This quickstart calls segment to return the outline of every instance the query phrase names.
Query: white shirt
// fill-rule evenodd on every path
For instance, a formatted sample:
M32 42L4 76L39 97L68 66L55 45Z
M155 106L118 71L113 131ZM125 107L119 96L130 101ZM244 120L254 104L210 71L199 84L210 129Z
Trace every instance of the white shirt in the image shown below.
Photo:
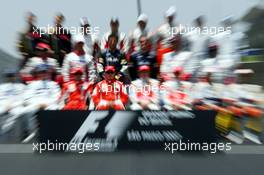
M159 102L159 81L158 81L154 79L149 78L147 82L146 82L142 79L139 78L131 83L130 87L130 91L129 95L132 103L137 103L141 100L143 100L138 96L144 96L149 97L152 103L158 104Z
M205 55L207 53L209 41L210 40L210 36L206 34L203 33L202 28L201 31L193 31L186 34L187 39L190 45L189 46L190 51L194 53L195 54L200 54Z
M170 78L172 78L174 77L174 73L173 72L176 67L184 67L185 63L191 58L192 54L192 53L187 51L183 51L181 52L171 52L164 54L161 65L160 70L161 73L166 75Z
M47 57L49 58L44 59L40 57L32 57L32 59L31 57L20 72L23 74L31 74L34 69L39 66L44 64L48 66L49 68L50 69L55 70L53 71L57 72L61 71L59 69L59 65L56 59Z
M32 107L32 109L34 108L38 108L40 104L45 104L49 107L56 106L58 105L59 97L60 99L61 92L60 88L56 82L48 80L35 80L37 81L32 81L27 87L24 96L24 101L26 105Z
M85 72L83 79L87 78L84 76L88 76L87 77L90 82L95 82L96 78L96 74L95 63L92 56L91 56L87 54L79 56L76 53L72 52L68 54L67 54L64 60L62 68L62 74L64 78L64 81L69 81L70 79L70 73L71 69L78 67L82 67Z
M0 85L0 113L5 112L5 109L6 111L7 107L12 107L10 108L17 107L23 105L23 97L26 86L27 85L25 85L21 83L5 83Z

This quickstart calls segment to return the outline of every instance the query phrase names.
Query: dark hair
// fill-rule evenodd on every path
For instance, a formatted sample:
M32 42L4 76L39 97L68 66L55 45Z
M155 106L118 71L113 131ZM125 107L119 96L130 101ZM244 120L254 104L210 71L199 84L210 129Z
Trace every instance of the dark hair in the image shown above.
M34 17L35 19L36 15L32 12L30 11L28 12L27 13L27 17Z
M65 16L61 13L59 11L59 14L58 12L56 16L60 18L61 18L62 22L63 21L65 20Z
M110 24L114 24L114 23L119 25L119 21L118 18L113 18L110 20Z
M205 20L204 16L201 16L197 17L194 21L197 26L200 26L204 24Z
M119 38L118 37L116 34L111 34L108 36L108 40L109 42L110 38L114 38L118 41Z

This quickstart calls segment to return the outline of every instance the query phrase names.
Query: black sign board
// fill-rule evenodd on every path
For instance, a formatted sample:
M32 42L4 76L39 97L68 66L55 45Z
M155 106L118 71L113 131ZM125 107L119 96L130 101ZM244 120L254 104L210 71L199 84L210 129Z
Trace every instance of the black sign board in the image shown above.
M73 144L88 143L95 147L91 151L105 151L109 152L121 150L129 150L164 149L164 143L168 142L169 143L182 141L183 142L188 142L203 143L201 142L211 143L216 141L215 117L216 113L212 111L41 111L38 116L40 127L39 134L40 136L39 143L62 143Z

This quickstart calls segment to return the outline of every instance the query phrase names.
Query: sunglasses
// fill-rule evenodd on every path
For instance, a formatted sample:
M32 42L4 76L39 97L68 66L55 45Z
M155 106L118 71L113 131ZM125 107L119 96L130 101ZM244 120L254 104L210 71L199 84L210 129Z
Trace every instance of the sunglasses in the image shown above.
M114 74L114 72L112 71L108 71L104 73L108 74Z
M83 75L83 73L81 72L77 72L73 74L78 76L79 75Z
M37 51L42 52L47 52L49 50L45 48L36 48Z

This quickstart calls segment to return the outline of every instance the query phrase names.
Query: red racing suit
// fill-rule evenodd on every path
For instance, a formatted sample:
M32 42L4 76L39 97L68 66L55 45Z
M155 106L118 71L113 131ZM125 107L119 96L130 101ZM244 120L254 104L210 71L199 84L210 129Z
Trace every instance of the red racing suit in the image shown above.
M125 87L124 87L122 82L115 80L110 81L112 82L107 82L105 79L97 84L93 92L92 97L93 102L96 110L106 110L110 109L119 110L125 110L125 104L126 104L128 100L128 96Z
M86 101L90 94L92 86L91 84L83 81L72 81L65 83L63 86L61 99L65 101L64 110L83 110L87 109L87 106Z

